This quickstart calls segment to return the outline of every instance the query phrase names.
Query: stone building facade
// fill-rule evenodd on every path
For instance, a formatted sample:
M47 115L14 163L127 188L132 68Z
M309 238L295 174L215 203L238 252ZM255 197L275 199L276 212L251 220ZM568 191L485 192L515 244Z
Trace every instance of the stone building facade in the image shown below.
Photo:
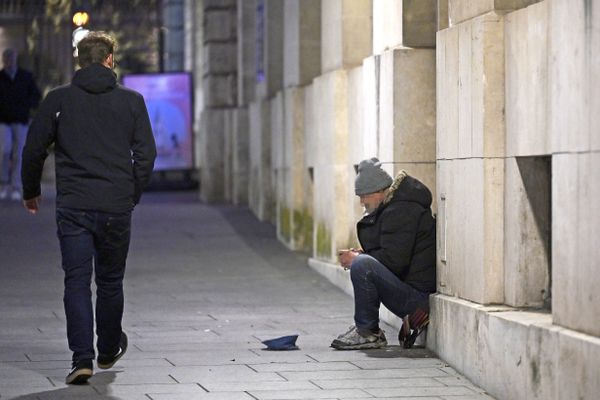
M349 292L351 288L348 274L335 265L336 250L356 245L354 224L362 212L353 192L354 168L362 158L378 156L392 175L403 169L425 182L432 189L438 228L438 294L432 296L432 312L427 347L498 399L594 399L600 391L600 277L594 267L600 258L600 213L594 202L600 200L600 101L600 1L540 0L206 0L185 2L187 38L194 38L194 46L184 45L196 78L196 129L202 200L247 205L259 219L275 223L280 240L292 249L309 253L309 265ZM397 326L399 321L382 309L382 316Z

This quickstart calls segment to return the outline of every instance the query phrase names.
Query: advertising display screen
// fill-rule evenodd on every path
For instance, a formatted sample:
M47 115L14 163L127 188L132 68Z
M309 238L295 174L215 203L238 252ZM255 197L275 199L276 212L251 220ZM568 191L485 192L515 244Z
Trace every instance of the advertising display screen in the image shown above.
M149 115L157 148L157 156L154 169L156 171L192 169L193 165L192 119L191 76L187 73L163 73L159 74L135 74L123 76L123 85L142 94L145 100Z

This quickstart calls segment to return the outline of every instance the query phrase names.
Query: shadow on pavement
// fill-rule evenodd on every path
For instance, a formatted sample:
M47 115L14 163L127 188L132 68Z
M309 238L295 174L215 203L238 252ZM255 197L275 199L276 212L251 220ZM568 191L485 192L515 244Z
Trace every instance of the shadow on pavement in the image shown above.
M405 349L399 345L389 345L384 348L380 349L364 350L360 350L367 356L373 358L436 358L435 354L428 350L424 348L419 348Z
M64 388L33 393L10 398L12 400L54 400L71 399L86 398L91 397L106 400L126 400L104 393L110 393L109 385L114 382L118 372L114 372L110 371L97 373L91 378L87 384L81 385L72 385Z

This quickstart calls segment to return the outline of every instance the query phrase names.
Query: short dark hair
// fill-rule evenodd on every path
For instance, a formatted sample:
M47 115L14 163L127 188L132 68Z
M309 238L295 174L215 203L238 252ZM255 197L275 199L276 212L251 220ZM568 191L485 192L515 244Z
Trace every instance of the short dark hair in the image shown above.
M101 31L92 31L85 36L77 45L79 65L83 68L95 63L103 63L109 55L114 53L116 42L114 38L105 32Z

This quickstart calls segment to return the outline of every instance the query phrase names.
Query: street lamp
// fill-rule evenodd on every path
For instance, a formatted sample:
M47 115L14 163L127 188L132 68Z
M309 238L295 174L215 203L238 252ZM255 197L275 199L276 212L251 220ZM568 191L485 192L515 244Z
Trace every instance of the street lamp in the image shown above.
M76 57L78 56L77 44L89 33L89 30L82 27L89 22L89 14L84 11L79 11L74 14L72 20L77 27L72 34L72 45L74 49L73 56Z
M88 13L84 11L80 11L75 13L72 20L75 25L79 27L81 27L87 24L89 20L89 15Z

